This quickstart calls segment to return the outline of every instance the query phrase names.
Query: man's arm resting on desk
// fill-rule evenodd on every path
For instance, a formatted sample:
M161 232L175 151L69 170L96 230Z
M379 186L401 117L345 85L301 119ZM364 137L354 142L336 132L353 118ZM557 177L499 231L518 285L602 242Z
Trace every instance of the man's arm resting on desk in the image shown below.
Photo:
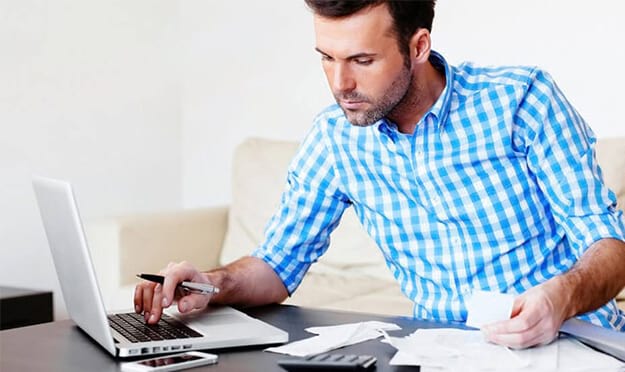
M134 302L136 312L145 314L146 322L151 323L156 323L162 314L162 309L171 305L174 298L178 298L178 310L182 313L206 307L208 303L253 306L281 302L289 295L282 281L269 265L259 258L253 257L244 257L223 267L204 273L199 272L189 262L171 263L160 273L166 277L163 285L146 282L140 283L135 290ZM190 281L211 284L220 289L218 293L210 295L196 294L183 294L183 296L175 296L177 284L183 281Z
M522 348L550 342L557 336L559 328L566 319L596 309L611 300L625 285L625 242L614 239L601 239L593 244L582 256L573 268L564 274L553 278L527 291L516 298L511 319L499 322L483 327L487 339L492 342L518 348Z

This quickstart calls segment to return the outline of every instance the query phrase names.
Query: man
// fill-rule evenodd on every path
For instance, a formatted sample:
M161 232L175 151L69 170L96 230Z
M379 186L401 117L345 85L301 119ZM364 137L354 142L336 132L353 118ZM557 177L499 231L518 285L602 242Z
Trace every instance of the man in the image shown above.
M431 48L430 34L435 1L343 1L305 0L314 13L316 45L330 87L338 104L325 109L318 117L290 167L281 207L269 224L265 241L249 256L209 273L200 273L188 263L171 264L162 271L166 276L164 286L142 283L135 291L135 307L151 324L159 319L163 307L171 306L176 284L183 280L210 282L222 290L211 298L191 294L177 300L180 312L203 308L209 303L252 305L280 302L296 289L310 265L323 254L345 208L353 205L364 227L377 242L403 292L415 302L414 317L443 321L466 321L466 299L477 289L517 294L511 319L486 326L483 332L491 342L522 348L552 341L563 321L575 315L609 328L625 331L625 316L611 300L625 284L625 229L622 213L615 209L615 196L603 185L592 147L595 141L589 128L562 95L549 75L535 68L481 68L468 64L452 67Z

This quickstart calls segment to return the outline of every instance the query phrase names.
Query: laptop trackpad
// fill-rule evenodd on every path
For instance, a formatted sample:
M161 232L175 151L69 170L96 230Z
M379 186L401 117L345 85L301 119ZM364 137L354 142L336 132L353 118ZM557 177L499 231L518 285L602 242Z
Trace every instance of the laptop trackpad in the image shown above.
M227 307L214 307L201 311L197 311L187 314L180 314L176 309L166 310L168 314L184 322L186 325L199 331L207 336L214 333L225 334L231 333L232 335L249 333L265 324L233 308Z

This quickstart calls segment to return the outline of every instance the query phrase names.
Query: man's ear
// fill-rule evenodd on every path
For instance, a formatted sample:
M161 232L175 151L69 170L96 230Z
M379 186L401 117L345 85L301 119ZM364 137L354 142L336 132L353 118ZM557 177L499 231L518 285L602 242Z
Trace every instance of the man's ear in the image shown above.
M410 57L413 63L418 64L426 63L429 59L431 48L431 39L429 31L425 28L419 28L412 37L410 41Z

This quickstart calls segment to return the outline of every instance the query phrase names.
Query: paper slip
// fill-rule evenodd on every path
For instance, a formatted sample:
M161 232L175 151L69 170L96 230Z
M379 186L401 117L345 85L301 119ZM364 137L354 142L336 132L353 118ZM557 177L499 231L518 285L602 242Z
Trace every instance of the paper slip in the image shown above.
M297 341L277 347L271 347L264 350L266 351L302 357L330 351L342 347L358 343L379 337L383 334L378 330L400 330L401 328L395 324L376 321L368 321L364 322L324 327L315 327L307 328L306 331L318 335L313 337Z
M494 292L480 291L474 291L471 297L467 302L467 309L468 313L466 325L471 327L480 328L484 325L502 320L509 319L511 314L514 301L514 295Z
M488 343L484 341L479 331L473 331L453 329L424 329L402 338L385 336L389 343L398 350L391 360L389 365L420 366L421 372L449 372L454 371L470 372L475 371L554 372L625 371L625 363L605 354L596 351L570 337L562 337L547 345L519 350L512 350L502 346Z
M401 338L385 336L388 340L398 351L390 361L390 365L418 365L424 367L442 368L446 370L461 370L466 371L473 367L477 370L492 370L504 366L509 370L517 370L527 366L528 362L516 355L506 347L489 343L484 340L480 331L475 331L445 328L439 329L420 329L408 336Z

